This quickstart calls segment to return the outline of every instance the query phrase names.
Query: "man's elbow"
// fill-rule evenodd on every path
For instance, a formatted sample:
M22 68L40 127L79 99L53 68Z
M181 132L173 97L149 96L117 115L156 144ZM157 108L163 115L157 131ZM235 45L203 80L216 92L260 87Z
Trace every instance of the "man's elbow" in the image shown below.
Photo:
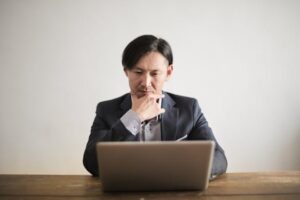
M224 153L225 152L216 151L214 156L212 170L212 174L215 175L219 175L225 173L227 169L228 164L227 159Z
M85 152L83 159L83 164L85 168L91 175L96 177L99 176L99 172L98 167L97 158L93 158L86 153L88 152Z

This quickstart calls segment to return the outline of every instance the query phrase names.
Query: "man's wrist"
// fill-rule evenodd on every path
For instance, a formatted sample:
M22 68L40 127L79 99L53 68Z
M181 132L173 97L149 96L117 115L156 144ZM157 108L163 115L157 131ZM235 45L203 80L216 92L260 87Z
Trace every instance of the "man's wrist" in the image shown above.
M137 113L130 109L121 117L121 121L126 128L128 130L134 135L135 135L139 133L141 129L141 122L142 122L140 118Z
M133 109L131 109L132 113L133 111L137 117L138 117L141 122L143 122L145 120L143 116L142 117L142 113L141 115L138 111L136 111Z

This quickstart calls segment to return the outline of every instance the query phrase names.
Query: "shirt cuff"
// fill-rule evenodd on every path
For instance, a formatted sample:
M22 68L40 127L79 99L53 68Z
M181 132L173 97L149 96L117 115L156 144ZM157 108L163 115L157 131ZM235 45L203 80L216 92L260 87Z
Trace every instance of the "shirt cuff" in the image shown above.
M130 131L133 135L137 135L140 132L141 128L141 121L137 114L133 111L130 109L121 117L121 121L128 131Z

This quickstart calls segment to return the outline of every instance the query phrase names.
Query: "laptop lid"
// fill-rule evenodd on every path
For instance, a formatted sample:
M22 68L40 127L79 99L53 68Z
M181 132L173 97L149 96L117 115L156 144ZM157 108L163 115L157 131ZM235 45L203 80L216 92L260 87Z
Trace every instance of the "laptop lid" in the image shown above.
M104 191L151 191L174 190L205 190L208 186L212 163L215 143L212 141L161 141L155 142L101 142L97 143L97 152L99 169L99 173L102 185Z

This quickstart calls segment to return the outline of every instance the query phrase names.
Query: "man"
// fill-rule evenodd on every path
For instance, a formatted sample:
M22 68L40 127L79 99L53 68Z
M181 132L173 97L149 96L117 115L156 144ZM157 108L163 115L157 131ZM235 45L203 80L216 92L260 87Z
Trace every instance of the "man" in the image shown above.
M123 53L122 62L125 74L128 78L130 89L130 93L109 101L100 102L97 107L96 116L91 129L91 133L84 154L83 162L86 169L94 176L98 176L98 166L96 154L96 143L100 141L133 141L142 140L151 141L160 140L164 141L169 140L212 140L216 142L212 171L212 175L218 175L224 173L227 168L227 161L223 150L217 142L200 108L196 99L173 94L163 91L164 84L171 76L173 72L173 58L170 45L164 40L151 35L144 35L135 39L127 45Z

